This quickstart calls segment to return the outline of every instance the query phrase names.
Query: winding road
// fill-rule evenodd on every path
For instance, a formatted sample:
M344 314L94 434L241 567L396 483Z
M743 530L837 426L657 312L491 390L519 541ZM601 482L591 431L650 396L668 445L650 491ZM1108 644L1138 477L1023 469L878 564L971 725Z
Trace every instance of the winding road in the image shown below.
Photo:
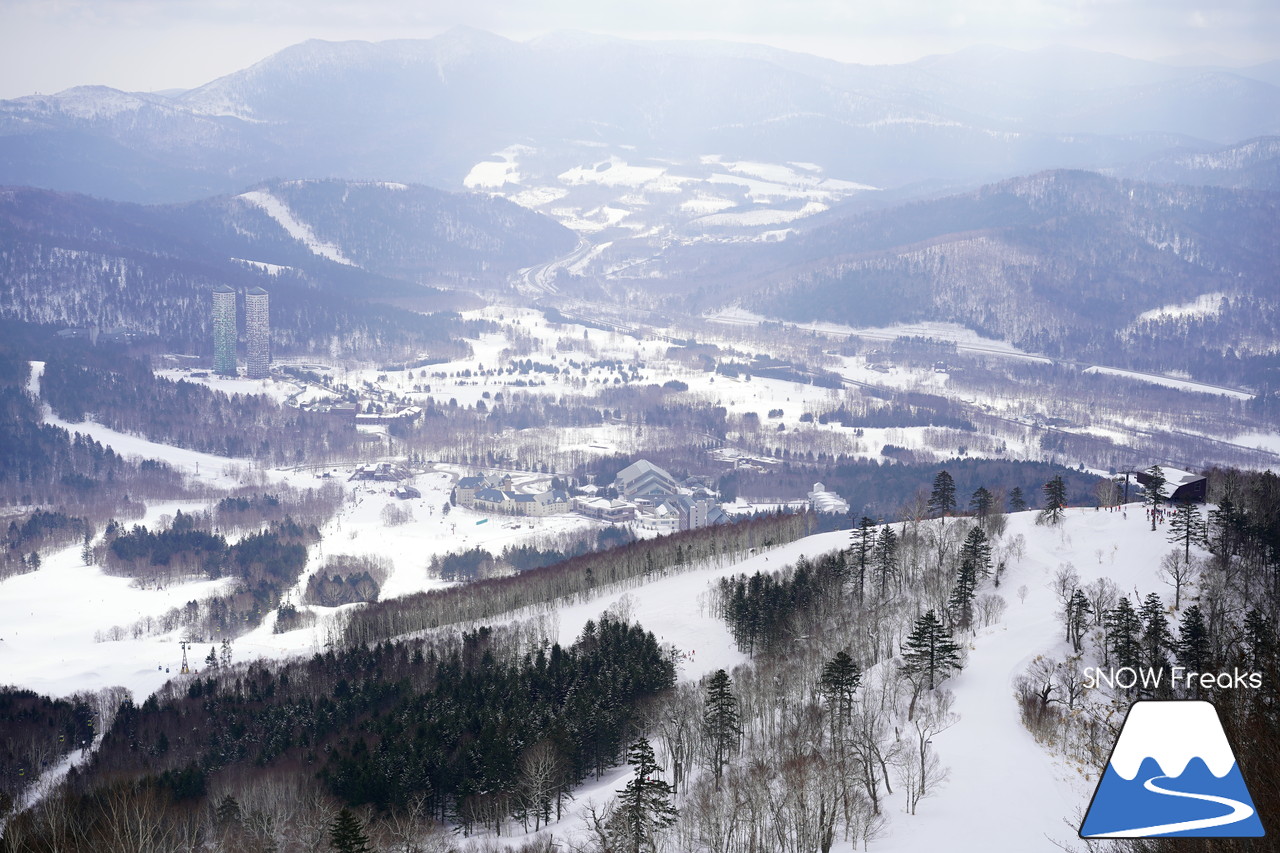
M1129 838L1158 836L1228 825L1248 819L1254 814L1254 809L1249 805L1236 800L1214 795L1182 792L1163 788L1155 784L1158 780L1172 778L1167 776L1156 776L1146 781L1143 786L1146 790L1159 794L1216 803L1233 809L1230 813L1217 817L1177 822L1108 833L1089 837L1106 838Z

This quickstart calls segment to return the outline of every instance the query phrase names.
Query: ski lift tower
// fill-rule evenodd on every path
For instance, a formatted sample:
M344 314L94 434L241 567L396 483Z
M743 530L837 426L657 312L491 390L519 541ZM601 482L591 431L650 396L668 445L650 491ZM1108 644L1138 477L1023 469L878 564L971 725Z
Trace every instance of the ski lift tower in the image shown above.
M180 674L189 674L190 672L188 664L187 651L190 644L190 640L181 640L180 645L183 653Z

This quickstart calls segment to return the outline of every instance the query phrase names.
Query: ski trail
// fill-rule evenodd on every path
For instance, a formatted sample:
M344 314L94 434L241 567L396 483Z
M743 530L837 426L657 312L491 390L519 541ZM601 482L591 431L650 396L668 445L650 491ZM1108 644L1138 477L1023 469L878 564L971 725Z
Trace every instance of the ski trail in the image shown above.
M1231 813L1218 817L1186 821L1108 833L1101 836L1089 836L1112 838L1147 837L1214 827L1231 824L1251 817L1254 812L1253 808L1239 801L1213 795L1182 792L1159 787L1155 782L1160 779L1171 778L1167 776L1156 776L1144 782L1144 788L1155 793L1216 803L1234 809Z

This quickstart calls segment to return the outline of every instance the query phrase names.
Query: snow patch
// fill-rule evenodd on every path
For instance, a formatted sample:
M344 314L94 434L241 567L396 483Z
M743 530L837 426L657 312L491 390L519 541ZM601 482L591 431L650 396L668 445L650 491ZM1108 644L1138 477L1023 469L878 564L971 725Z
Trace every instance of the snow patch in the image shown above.
M243 264L262 271L274 276L276 276L283 272L293 270L293 267L252 260L232 257L231 261Z
M346 257L338 246L319 239L307 224L299 221L283 201L267 192L259 190L244 193L237 197L261 209L279 224L296 240L304 244L314 254L345 265L356 266L353 262Z
M631 165L617 156L611 156L608 161L586 166L580 166L566 171L557 176L560 181L567 185L595 184L612 187L641 187L663 176L667 170L660 167Z
M1189 302L1164 306L1146 311L1138 315L1136 322L1150 321L1167 318L1198 317L1212 316L1220 313L1222 300L1226 294L1219 292L1202 295Z
M754 227L789 223L827 210L828 206L818 202L808 202L799 210L782 210L766 208L737 212L713 214L694 220L695 224L708 227Z

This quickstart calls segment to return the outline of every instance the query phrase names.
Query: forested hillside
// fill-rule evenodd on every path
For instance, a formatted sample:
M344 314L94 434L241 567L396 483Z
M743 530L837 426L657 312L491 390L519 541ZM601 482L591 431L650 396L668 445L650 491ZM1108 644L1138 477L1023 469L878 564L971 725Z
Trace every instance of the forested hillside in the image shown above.
M925 320L950 320L1033 351L1063 356L1104 357L1143 369L1189 365L1198 373L1212 368L1212 360L1185 354L1207 349L1228 362L1267 352L1280 323L1273 273L1280 261L1274 242L1255 239L1280 227L1280 199L1271 193L1153 185L1119 181L1091 173L1055 172L997 184L973 193L864 215L818 229L776 253L789 256L781 281L748 300L764 313L792 320L826 319L862 326ZM1205 315L1139 321L1144 312L1193 301L1209 292L1223 297Z

